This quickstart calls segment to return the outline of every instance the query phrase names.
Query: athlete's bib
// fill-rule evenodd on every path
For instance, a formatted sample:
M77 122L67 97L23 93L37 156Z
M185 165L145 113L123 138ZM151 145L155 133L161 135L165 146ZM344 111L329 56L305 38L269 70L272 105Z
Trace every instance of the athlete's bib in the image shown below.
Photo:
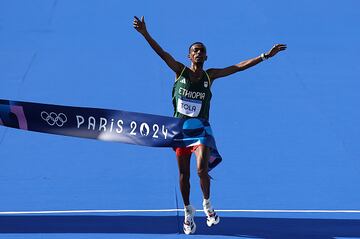
M187 98L179 98L177 102L177 111L182 114L191 117L198 117L199 114L201 110L202 105L202 101L189 99Z

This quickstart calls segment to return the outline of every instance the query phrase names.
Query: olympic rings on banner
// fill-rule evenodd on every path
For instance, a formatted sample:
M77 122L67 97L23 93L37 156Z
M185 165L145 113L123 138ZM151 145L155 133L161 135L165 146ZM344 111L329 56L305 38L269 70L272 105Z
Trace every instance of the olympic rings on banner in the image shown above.
M50 113L50 114L45 111L42 111L41 114L41 118L45 121L50 125L52 126L56 124L57 126L61 127L67 122L67 118L65 114L63 113L57 114L53 112Z

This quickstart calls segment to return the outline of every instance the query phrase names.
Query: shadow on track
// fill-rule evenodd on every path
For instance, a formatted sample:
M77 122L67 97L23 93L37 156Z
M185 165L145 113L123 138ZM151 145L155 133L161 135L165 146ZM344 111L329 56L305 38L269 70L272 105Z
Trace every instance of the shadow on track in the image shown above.
M0 216L0 233L124 233L147 234L169 234L182 233L181 228L182 228L181 221L177 216L99 216L95 215L91 216L61 216L57 215L51 216L28 216ZM276 218L252 218L230 217L222 217L220 224L212 228L207 228L204 217L196 217L197 229L196 234L201 235L243 236L257 238L301 238L324 239L339 237L360 237L360 220L340 219L298 219Z

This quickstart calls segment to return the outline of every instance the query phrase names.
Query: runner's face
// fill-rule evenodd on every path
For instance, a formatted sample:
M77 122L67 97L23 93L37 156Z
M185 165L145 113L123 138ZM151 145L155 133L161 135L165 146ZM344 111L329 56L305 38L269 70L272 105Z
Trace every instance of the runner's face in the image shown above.
M194 63L203 63L207 60L206 49L204 45L200 44L194 44L190 49L189 56L190 60Z

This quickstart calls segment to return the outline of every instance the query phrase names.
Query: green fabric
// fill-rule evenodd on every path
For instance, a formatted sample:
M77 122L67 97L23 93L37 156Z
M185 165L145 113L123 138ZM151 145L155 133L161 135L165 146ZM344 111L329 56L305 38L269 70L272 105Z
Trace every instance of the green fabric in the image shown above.
M174 84L172 94L172 98L174 110L174 117L183 118L202 118L208 120L209 118L210 103L212 95L210 88L210 80L204 71L202 78L197 82L191 82L189 75L190 68L185 67L183 71Z

